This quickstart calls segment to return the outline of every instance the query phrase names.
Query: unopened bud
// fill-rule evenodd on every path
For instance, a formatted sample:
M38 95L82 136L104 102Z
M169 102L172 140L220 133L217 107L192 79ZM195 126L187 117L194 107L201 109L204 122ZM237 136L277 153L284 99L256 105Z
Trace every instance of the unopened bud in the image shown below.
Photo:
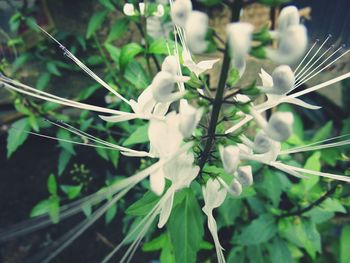
M293 88L295 81L294 73L288 65L282 65L280 66L279 66L274 70L272 74L273 84L273 88L270 93L282 95L287 93Z
M242 186L238 180L236 179L235 179L231 182L230 187L230 191L231 189L230 193L234 196L239 196L242 192Z
M224 169L227 173L231 174L235 172L237 168L239 160L239 155L240 151L238 147L236 146L231 145L226 147L220 146L219 150L220 154Z
M287 30L290 26L298 25L300 22L300 17L298 9L294 6L288 6L284 8L283 8L280 13L278 19L278 30L279 32L283 32Z
M252 170L251 166L247 165L249 166L240 166L237 170L237 179L243 187L244 186L249 186L253 184L253 179Z

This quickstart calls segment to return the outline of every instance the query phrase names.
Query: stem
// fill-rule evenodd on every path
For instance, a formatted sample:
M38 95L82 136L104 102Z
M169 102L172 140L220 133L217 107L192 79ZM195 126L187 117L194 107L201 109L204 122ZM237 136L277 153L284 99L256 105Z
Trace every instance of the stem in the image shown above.
M222 101L224 94L226 83L227 78L230 67L230 61L229 48L227 43L225 46L225 50L223 62L219 80L218 87L213 103L213 107L210 119L207 135L207 140L204 147L203 153L199 162L200 172L201 172L210 155L210 152L213 146L213 143L215 138L216 128L220 112L222 105ZM239 20L240 12L242 5L242 0L236 0L232 6L232 13L231 22Z
M330 196L335 192L339 184L336 184L330 189L322 196L318 199L306 207L304 208L299 209L295 211L285 213L280 215L278 218L283 218L293 216L301 215L309 211L316 206L320 205L323 202Z

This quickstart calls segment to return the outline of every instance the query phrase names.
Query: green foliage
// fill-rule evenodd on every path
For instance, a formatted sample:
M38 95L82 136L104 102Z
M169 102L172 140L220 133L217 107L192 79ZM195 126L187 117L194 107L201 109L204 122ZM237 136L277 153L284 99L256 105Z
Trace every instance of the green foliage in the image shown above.
M182 202L172 210L171 217L170 216L168 227L171 241L173 245L176 262L183 262L185 263L196 262L196 255L200 248L200 242L202 241L204 232L203 225L203 215L193 192L188 188L185 192L185 196Z
M24 143L28 136L28 133L25 131L30 131L28 118L24 118L19 120L12 124L12 125L8 132L7 143L7 157L10 158L11 156L17 149L20 146Z
M87 27L86 38L89 39L102 25L108 13L106 10L101 11L97 12L91 17Z

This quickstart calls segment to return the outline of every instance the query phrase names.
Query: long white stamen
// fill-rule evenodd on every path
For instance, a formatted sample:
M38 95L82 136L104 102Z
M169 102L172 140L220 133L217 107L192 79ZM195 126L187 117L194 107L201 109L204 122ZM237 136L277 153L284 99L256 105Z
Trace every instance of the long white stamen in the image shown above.
M123 115L132 114L120 111L109 109L82 103L80 103L68 100L62 98L58 99L53 98L52 96L48 96L46 95L44 96L39 94L43 94L43 92L36 90L38 94L24 90L11 85L5 82L0 78L0 84L1 82L4 86L4 87L18 92L27 95L44 100L56 103L62 105L73 107L80 109L88 110L105 113L117 115Z
M299 68L303 63L313 49L319 41L318 39L317 39L306 54L298 65L294 71L294 75L295 73L296 75Z
M304 79L302 83L298 84L294 89L299 87L301 85L314 77L324 70L328 68L329 66L333 64L344 56L350 52L350 49L348 50L341 55L339 56L327 65L314 74L310 77L306 79Z
M344 140L344 141L332 143L321 145L307 147L300 149L293 149L281 151L280 155L287 154L297 153L309 151L314 151L324 149L332 148L341 146L348 145L350 144L350 140Z
M334 46L330 46L327 50L320 55L298 78L296 78L296 82L294 85L294 86L298 85L301 81L311 74L310 71L311 70L315 71L315 70L328 60L335 54L340 50L343 48L341 47L340 47L337 49L330 55L321 63L316 68L316 69L313 69L313 66L327 54Z
M350 133L347 134L333 137L323 140L319 141L318 141L308 144L296 147L290 148L283 151L285 151L301 149L312 146L327 142L338 139L343 138L349 136L350 136Z
M329 39L330 39L331 35L328 35L327 37L321 45L317 50L315 53L302 69L301 68L300 72L295 75L295 78L299 78L298 77L312 61L317 55L319 52Z
M50 34L42 28L41 27L37 25L38 28L43 32L50 38L59 45L59 47L63 50L65 55L78 65L81 68L89 75L100 84L116 96L131 106L130 102L117 92L105 82L94 73L77 58L66 48L56 39Z
M321 172L310 170L303 168L297 167L290 165L283 164L283 166L290 169L294 171L310 174L323 177L330 178L336 180L344 181L346 182L350 182L350 177L348 176L333 174L329 173Z

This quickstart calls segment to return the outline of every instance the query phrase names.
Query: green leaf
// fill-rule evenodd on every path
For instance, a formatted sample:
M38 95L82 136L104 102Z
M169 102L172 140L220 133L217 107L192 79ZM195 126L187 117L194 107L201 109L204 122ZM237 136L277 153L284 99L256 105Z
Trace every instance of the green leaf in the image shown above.
M260 244L266 242L272 238L276 234L277 230L275 219L269 214L264 214L262 215L261 215L256 219L252 221L249 225L243 228L241 233L238 237L234 239L235 243L242 245L255 245Z
M29 53L23 53L17 57L15 61L12 65L13 65L13 69L12 67L13 73L14 73L27 62L30 56Z
M287 240L301 248L304 248L311 257L315 260L316 252L321 252L321 238L316 228L316 226L311 220L303 219L296 222L288 220L280 220L279 225L278 225L281 236L286 238Z
M107 43L104 45L107 50L109 53L114 62L116 62L119 66L119 61L121 50L118 48L112 45L112 44Z
M30 127L29 125L28 118L24 118L19 120L12 124L10 129L8 130L7 145L7 158L10 158L11 156L18 148L20 146L24 143L28 136L28 133L24 131L30 131Z
M304 166L305 169L316 171L320 171L321 169L321 160L320 162L321 153L319 152L314 152L307 160ZM319 176L314 175L310 174L305 175L309 177L310 178L304 179L302 180L302 184L303 184L305 188L304 189L305 191L309 191L311 188L317 184L319 180Z
M327 198L325 201L324 200L320 206L320 207L326 211L331 212L336 212L345 213L347 212L345 208L337 199Z
M328 121L321 129L318 129L317 133L314 135L311 141L311 143L317 142L328 138L331 134L333 127L333 123L332 121Z
M169 220L168 227L175 254L176 262L187 263L196 262L196 257L197 253L200 248L200 244L203 237L204 232L203 225L203 216L197 200L194 195L191 189L186 189L186 195L182 203L175 207L172 212Z
M280 180L279 175L274 173L272 170L268 169L264 169L263 174L263 179L260 185L259 186L261 187L261 191L266 197L270 199L274 207L278 207L278 205L280 201L280 197L282 193L282 184Z
M165 241L167 238L166 234L161 234L161 235L144 244L142 247L142 251L148 252L155 251L162 249L163 245L164 245Z
M264 259L262 248L262 247L258 245L253 245L255 246L248 246L247 249L247 254L250 263L266 263Z
M50 174L49 178L48 179L47 186L48 190L51 195L57 195L57 184L56 179L54 175L55 174Z
M106 224L109 224L113 219L116 215L117 211L117 205L115 204L113 204L108 210L105 215L105 220Z
M68 164L70 159L71 159L72 155L70 152L63 150L60 153L58 161L58 175L60 176L63 172Z
M140 126L124 141L123 146L130 146L135 144L144 143L149 141L148 134L148 124L144 124L146 125Z
M71 134L69 131L61 129L59 129L56 134L57 138L64 140L72 141ZM59 143L60 146L67 151L73 155L75 155L75 150L74 152L73 144L69 142L63 141L60 140Z
M275 263L294 263L294 261L291 254L285 241L279 237L275 237L277 238L274 238L270 251L269 256L270 254L270 261L268 262Z
M111 11L113 11L115 8L112 2L110 1L112 0L99 0L99 3L103 5L105 7Z
M232 87L238 82L240 78L239 71L237 69L233 68L229 71L229 74L227 80L227 84Z
M50 61L50 63L49 61L46 65L46 69L47 67L48 72L56 76L61 76L61 74L56 65L56 64Z
M245 263L245 255L243 247L239 246L235 246L230 252L228 257L227 260L228 263Z
M69 185L61 185L61 188L63 192L65 192L70 200L75 198L78 197L81 192L83 186L82 184L80 185L75 186Z
M138 89L145 89L150 83L150 79L146 72L140 64L136 61L131 61L127 66L125 70L124 76L126 80L127 80Z
M148 214L150 210L154 207L157 202L159 201L160 197L154 194L153 192L149 191L147 192L146 192L142 198L138 200L129 207L127 209L125 212L126 214L136 216L144 216Z
M36 86L37 89L41 90L45 89L50 81L51 78L51 74L48 72L43 72L45 73L41 74L39 78L37 79Z
M50 207L50 200L48 199L46 199L41 201L32 208L30 215L30 217L36 217L41 215L48 214Z
M106 42L111 42L120 38L128 29L129 19L125 18L124 18L117 20L113 26L112 25L111 30L108 35Z
M239 217L241 215L242 209L242 201L239 199L226 198L224 202L218 209L217 225L219 230L222 226L228 227L226 226L233 226L235 222L235 219Z
M148 51L148 53L153 54L164 55L168 55L168 46L170 50L174 50L175 48L175 42L171 40L159 39L157 39L150 44Z
M119 61L120 63L120 67L123 71L124 70L126 66L135 56L143 51L143 47L136 43L130 43L126 45L121 49L121 53Z
M102 25L105 19L108 12L109 11L103 10L105 11L101 11L94 13L94 14L91 18L88 24L86 35L86 38L89 39Z
M340 263L346 263L349 261L350 255L350 225L347 225L343 227L340 238Z

